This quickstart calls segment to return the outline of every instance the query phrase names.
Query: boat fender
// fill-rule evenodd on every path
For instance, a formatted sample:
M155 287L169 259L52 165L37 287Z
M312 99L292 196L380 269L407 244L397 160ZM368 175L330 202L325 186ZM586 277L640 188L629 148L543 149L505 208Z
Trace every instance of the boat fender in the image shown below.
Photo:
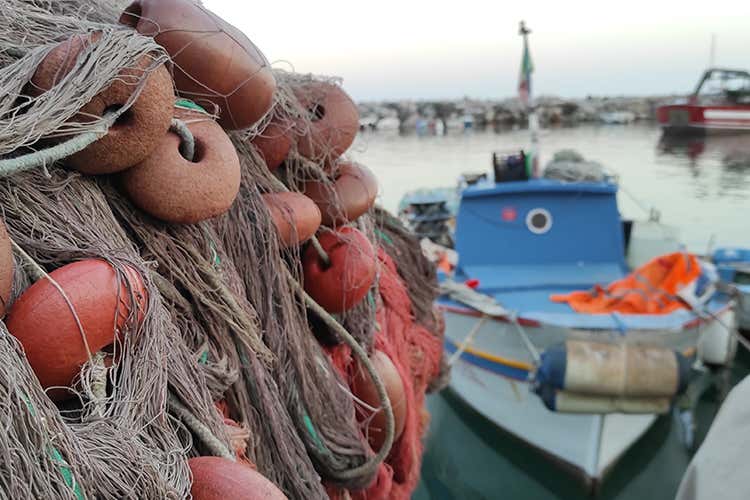
M374 282L376 274L376 263L375 252L372 245L366 237L356 229L349 226L345 226L335 231L326 231L319 236L320 245L327 254L330 262L326 264L312 245L308 246L302 257L304 288L311 297L327 311L333 313L340 313L350 309L364 299Z
M366 435L372 449L377 453L381 448L385 438L386 417L381 405L377 390L370 377L363 367L355 365L355 373L352 382L352 393L366 405L357 405L357 417L359 422L367 422ZM405 426L407 413L407 400L403 381L396 367L390 358L382 351L374 350L370 358L374 368L383 381L393 410L394 420L394 444L403 432Z
M671 397L684 391L690 378L690 365L681 353L660 347L570 340L563 344L551 347L542 353L540 365L536 372L536 385L548 385L556 389L585 394L618 397Z
M260 134L253 138L251 142L265 162L266 166L269 170L274 170L280 166L287 157L293 144L291 125L285 127L275 120L270 122Z
M263 201L269 211L282 243L286 247L297 245L313 236L320 226L321 222L321 213L316 204L309 198L301 193L291 192L282 192L262 194Z
M25 290L10 308L6 322L8 329L22 344L28 361L43 387L68 387L73 383L82 365L88 361L88 353L82 338L81 328L85 333L91 355L114 343L129 319L133 306L132 298L138 306L136 321L143 321L148 297L141 275L134 269L126 266L119 282L117 273L110 263L99 259L88 259L68 264L53 271L48 275L66 292L64 296L48 278L41 278ZM59 401L69 397L69 392L63 389L52 389L46 393L54 400ZM80 329L75 317L80 321Z
M110 128L105 136L63 160L66 165L85 174L108 174L124 170L144 160L158 145L162 137L166 134L171 122L174 97L172 80L165 66L161 65L150 72L138 97ZM91 35L74 35L51 50L38 66L26 90L27 94L37 97L57 85L74 67L78 56L92 41L95 42L101 36L95 33ZM99 119L108 111L117 109L126 104L140 83L143 73L152 63L150 56L144 55L137 62L135 67L123 69L112 83L81 108L70 120L82 123L91 121L93 116Z
M11 241L4 222L0 219L0 318L4 317L11 297L14 272L14 262Z
M195 153L191 162L180 153L180 137L172 132L164 135L159 145L151 155L139 164L121 174L121 184L133 204L145 212L163 221L174 223L196 223L221 214L227 211L236 197L240 188L241 169L239 159L231 140L218 124L209 118L198 121L188 121L187 126L195 139Z
M305 182L304 191L318 206L322 215L322 221L325 226L333 227L353 221L368 211L374 205L378 190L377 179L369 169L363 165L347 161L340 163L334 176L333 182L311 181Z
M293 92L303 107L308 110L309 116L299 125L303 135L297 138L297 147L300 154L304 157L316 162L331 162L340 157L352 144L359 129L359 113L356 105L345 91L338 85L332 83L316 81L302 84L293 88Z
M546 407L550 410L559 413L588 414L604 414L615 413L638 414L664 414L668 412L671 406L672 398L666 397L619 397L599 396L575 393L566 391L558 391L548 386L539 393Z
M248 465L221 457L209 456L189 458L188 465L192 474L191 496L195 500L230 500L234 499L253 500L288 500L281 490L268 479Z
M239 30L198 3L190 0L136 0L127 7L119 19L120 23L134 28L143 35L150 36L167 51L173 62L173 78L179 95L192 100L208 109L218 105L220 115L219 122L226 129L234 130L246 128L254 124L271 109L276 85L269 63L260 50Z

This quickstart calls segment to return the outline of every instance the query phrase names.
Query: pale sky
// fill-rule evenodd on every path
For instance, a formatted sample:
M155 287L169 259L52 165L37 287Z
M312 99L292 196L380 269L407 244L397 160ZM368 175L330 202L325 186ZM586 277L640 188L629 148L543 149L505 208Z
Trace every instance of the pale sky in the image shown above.
M593 95L637 95L686 93L692 90L709 61L711 34L716 33L716 65L750 69L750 1L713 0L709 1L540 1L456 0L448 2L436 0L324 0L297 2L277 1L203 0L204 5L244 31L277 67L343 77L345 89L357 100L458 98L466 95L479 98L509 97L516 94L522 42L517 33L519 20L524 19L533 32L529 41L536 71L533 75L534 93L570 97Z

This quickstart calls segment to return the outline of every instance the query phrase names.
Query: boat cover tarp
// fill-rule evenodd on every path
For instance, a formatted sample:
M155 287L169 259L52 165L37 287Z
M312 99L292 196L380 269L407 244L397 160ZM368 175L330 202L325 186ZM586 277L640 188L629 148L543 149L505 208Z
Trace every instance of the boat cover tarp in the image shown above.
M698 282L702 274L702 270L699 260L693 255L682 251L654 258L627 276L604 287L597 285L589 291L576 291L566 294L557 294L550 297L554 302L567 302L574 311L589 314L604 313L651 314L656 315L667 314L689 307L681 293Z

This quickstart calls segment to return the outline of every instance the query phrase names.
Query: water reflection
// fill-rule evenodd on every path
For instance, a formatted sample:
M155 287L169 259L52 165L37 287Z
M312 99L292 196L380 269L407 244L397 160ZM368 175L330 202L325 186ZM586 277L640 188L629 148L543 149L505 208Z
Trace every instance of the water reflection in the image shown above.
M742 170L750 168L750 135L705 136L699 136L691 137L662 135L659 141L658 148L660 153L688 158L697 165L701 157L712 157L719 158L723 167Z

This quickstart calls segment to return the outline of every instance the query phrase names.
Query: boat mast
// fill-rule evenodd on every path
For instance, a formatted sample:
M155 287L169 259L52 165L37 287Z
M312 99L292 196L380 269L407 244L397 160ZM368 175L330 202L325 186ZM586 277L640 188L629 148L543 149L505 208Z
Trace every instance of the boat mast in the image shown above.
M526 92L525 105L528 117L528 124L530 135L531 143L529 155L531 162L529 166L529 171L535 175L537 171L539 146L538 148L538 135L539 125L535 107L533 102L531 82L531 60L528 47L528 36L531 32L522 19L519 26L519 35L521 35L523 40L523 49L522 72L521 78ZM525 70L527 74L523 74Z

